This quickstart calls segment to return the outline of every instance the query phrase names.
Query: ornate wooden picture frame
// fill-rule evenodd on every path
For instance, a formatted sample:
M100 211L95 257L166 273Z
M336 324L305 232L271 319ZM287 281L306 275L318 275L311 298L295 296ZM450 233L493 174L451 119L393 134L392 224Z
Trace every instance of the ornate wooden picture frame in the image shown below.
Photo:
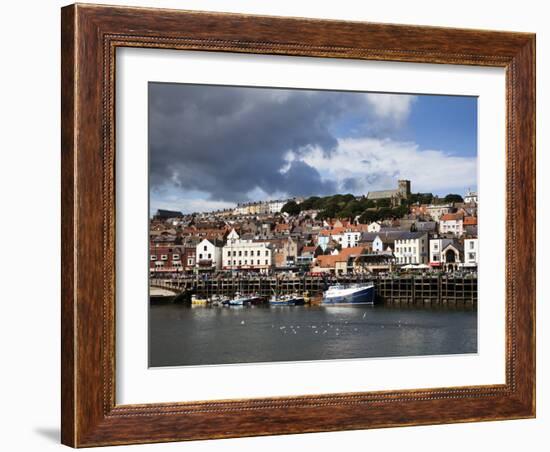
M507 419L535 417L535 38L534 34L241 15L76 4L62 8L62 386L62 443L75 447L204 439ZM334 58L502 67L506 70L506 380L502 385L460 387L199 402L180 402L140 405L116 405L115 400L115 153L115 50L120 47L136 47Z

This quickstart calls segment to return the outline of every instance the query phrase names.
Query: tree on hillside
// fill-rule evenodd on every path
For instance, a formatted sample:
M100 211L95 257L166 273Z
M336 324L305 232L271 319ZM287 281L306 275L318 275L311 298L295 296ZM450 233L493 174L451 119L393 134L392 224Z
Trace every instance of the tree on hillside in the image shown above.
M287 213L292 216L297 215L300 213L300 207L295 201L291 200L290 200L282 207L281 212L286 213Z
M401 218L409 213L409 208L406 206L399 206L392 209L392 215L396 218Z
M387 207L383 207L378 210L379 218L382 219L389 219L393 217L393 212L391 208Z
M391 203L390 199L389 198L385 198L383 199L378 199L376 202L376 206L379 207L390 207Z
M432 193L415 193L417 194L412 194L407 202L407 204L416 204L414 203L423 204L430 204L432 203L434 198Z
M311 196L305 200L301 203L300 207L302 210L319 209L322 198L321 198L317 196Z
M337 217L339 215L337 215L339 211L338 206L333 204L326 207L317 215L317 219L322 220L333 218Z
M367 210L360 216L359 221L359 223L364 224L368 224L379 220L379 216L378 211L372 210Z
M445 202L450 203L461 203L463 202L463 198L460 195L456 194L447 194L444 199Z

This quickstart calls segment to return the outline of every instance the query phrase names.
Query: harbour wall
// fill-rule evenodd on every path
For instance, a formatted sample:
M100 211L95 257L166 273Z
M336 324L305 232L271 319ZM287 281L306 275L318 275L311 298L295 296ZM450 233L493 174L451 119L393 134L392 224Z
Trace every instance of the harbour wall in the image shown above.
M450 275L426 275L372 276L368 277L360 275L346 276L313 277L311 276L282 278L273 276L208 278L154 279L150 280L151 287L163 288L173 290L183 294L196 294L202 297L210 297L214 295L221 295L231 297L237 292L248 294L254 293L264 297L269 297L274 294L286 294L307 292L313 297L321 297L323 291L331 285L374 282L377 301L390 304L476 304L478 295L477 284L477 274L467 274L462 276Z

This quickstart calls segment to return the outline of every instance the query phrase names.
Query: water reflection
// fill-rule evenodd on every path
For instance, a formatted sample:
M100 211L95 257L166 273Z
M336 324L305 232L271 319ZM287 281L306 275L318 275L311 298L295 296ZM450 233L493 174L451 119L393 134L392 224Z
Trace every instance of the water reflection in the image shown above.
M368 305L346 306L242 306L220 307L201 306L193 307L171 304L150 306L150 366L165 366L311 360L468 353L475 353L477 349L477 314L475 308L468 306L372 306Z

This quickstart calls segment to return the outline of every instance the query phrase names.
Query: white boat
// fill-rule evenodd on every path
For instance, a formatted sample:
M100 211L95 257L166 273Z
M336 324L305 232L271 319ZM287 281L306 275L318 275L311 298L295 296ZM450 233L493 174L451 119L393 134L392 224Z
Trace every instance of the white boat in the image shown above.
M328 305L333 304L374 304L375 294L374 283L366 283L364 284L360 284L340 285L330 286L323 294L322 304Z
M215 295L211 297L210 301L213 307L214 306L221 306L228 303L229 299L226 297L218 295Z
M256 298L255 296L243 296L239 293L237 291L234 298L230 299L223 303L230 306L243 306L243 305L252 303Z

